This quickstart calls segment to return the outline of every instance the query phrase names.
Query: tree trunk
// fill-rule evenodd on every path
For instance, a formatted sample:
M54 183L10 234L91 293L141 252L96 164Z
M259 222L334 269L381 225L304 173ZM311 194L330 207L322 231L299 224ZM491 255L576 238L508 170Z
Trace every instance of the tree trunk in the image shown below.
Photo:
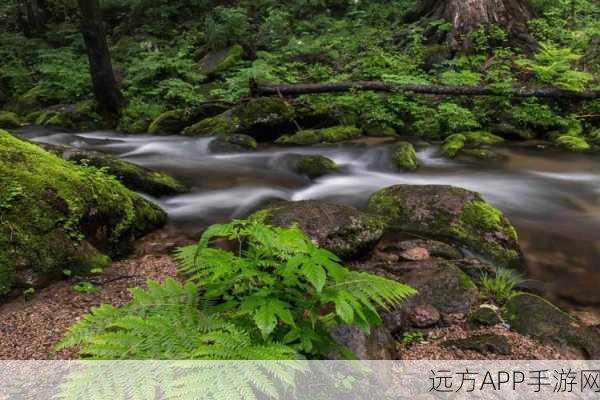
M100 110L109 121L113 121L120 111L123 101L122 97L115 78L103 23L102 22L98 0L78 0L82 16L81 29L84 39L88 56L94 93L99 106Z
M534 50L536 46L535 42L528 33L527 23L533 16L533 12L527 0L422 0L418 9L409 16L409 20L420 20L426 23L439 20L444 20L450 23L452 28L448 31L440 30L429 33L434 35L438 42L445 40L452 51L457 52L470 51L472 43L467 35L481 27L493 25L499 26L506 30L512 43L520 46L529 51Z

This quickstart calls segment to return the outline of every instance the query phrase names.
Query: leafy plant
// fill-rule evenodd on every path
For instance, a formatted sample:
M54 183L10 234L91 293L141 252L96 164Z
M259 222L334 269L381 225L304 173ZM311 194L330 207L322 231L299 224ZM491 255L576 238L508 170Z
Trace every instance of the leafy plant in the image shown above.
M78 293L94 293L100 290L99 289L99 288L90 282L79 282L71 286L72 290Z
M411 346L414 344L419 344L424 342L425 341L425 337L423 333L424 332L416 331L411 331L409 332L405 332L403 335L402 339L402 343L406 346Z
M327 331L339 323L354 324L368 332L371 325L379 324L378 307L388 309L416 292L412 289L399 283L366 273L351 271L339 264L340 260L329 251L316 247L298 227L282 228L271 227L257 221L235 221L229 224L213 226L204 233L198 245L180 249L176 257L180 264L181 271L204 288L204 300L216 304L216 308L229 314L234 318L248 319L258 329L265 340L280 341L305 354L325 357L334 345ZM240 255L209 246L211 239L223 237L238 243Z
M562 89L576 91L583 91L588 83L592 80L592 75L586 72L578 71L573 68L572 64L582 58L578 54L574 53L572 49L566 48L560 48L548 43L540 43L540 50L533 60L525 59L518 60L517 64L532 71L539 82L544 84L553 85Z
M480 281L482 294L486 299L491 300L499 304L503 304L516 292L516 288L524 281L523 277L518 273L512 270L502 268L498 268L494 276L484 273L481 277Z
M189 282L182 286L171 280L162 285L148 282L148 290L132 289L133 301L120 309L107 305L93 309L91 314L73 326L59 345L58 349L80 345L82 356L94 358L137 359L290 359L302 355L310 357L325 357L335 348L348 356L352 356L329 336L329 330L338 323L354 324L366 331L373 325L381 322L377 308L389 308L416 292L405 285L366 273L351 271L340 265L336 255L317 247L297 228L273 228L257 221L235 221L229 224L212 226L203 235L198 244L180 249L176 257L183 273L190 277ZM225 238L237 244L238 255L209 245L215 238Z
M36 293L36 289L32 287L25 289L22 293L24 297L25 301L31 301L34 297Z

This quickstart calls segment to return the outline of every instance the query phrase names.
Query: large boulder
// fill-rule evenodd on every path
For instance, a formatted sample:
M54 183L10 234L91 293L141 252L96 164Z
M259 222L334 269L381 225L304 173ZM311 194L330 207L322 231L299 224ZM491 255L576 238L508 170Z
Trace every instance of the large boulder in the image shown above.
M528 335L536 339L561 345L568 345L583 350L590 359L600 359L600 333L592 328L584 326L577 320L554 305L542 298L533 294L519 293L510 298L503 310L503 316L506 322L516 331L524 335Z
M302 201L298 202L284 202L275 204L254 214L252 218L258 218L263 220L267 223L275 226L288 227L296 223L303 231L320 246L332 252L341 258L348 259L361 254L371 249L374 244L380 239L384 231L384 225L381 218L364 213L350 206L340 205L318 201Z
M154 196L163 196L187 192L187 188L183 184L172 177L164 173L139 166L113 156L93 151L83 150L65 146L55 145L40 145L45 149L65 160L70 161L76 164L90 166L98 168L104 168L106 172L119 180L123 185L132 190L145 193Z
M282 99L265 97L254 99L239 105L214 117L204 119L197 123L188 127L183 131L183 135L194 136L220 135L231 134L247 134L259 141L269 141L278 137L283 133L295 130L294 117L294 109Z
M210 52L201 59L199 63L200 72L204 75L211 77L218 75L221 73L226 71L237 64L242 59L244 51L240 45L233 45L233 46L223 49Z
M214 153L236 153L256 150L258 147L256 140L250 136L239 134L232 134L228 135L223 135L219 136L209 143L209 150Z
M95 168L77 166L59 158L36 145L18 139L6 132L0 130L0 209L2 217L0 221L0 295L7 294L17 285L42 285L60 277L66 269L76 273L106 267L110 261L109 257L118 257L126 254L132 247L133 240L164 224L167 215L159 208L123 186L114 178Z
M409 185L396 185L374 193L369 200L368 212L385 217L389 227L398 230L413 232L432 237L450 239L493 261L499 266L516 268L521 266L522 254L519 247L517 234L514 228L501 212L484 201L479 194L458 187L430 185L421 186Z

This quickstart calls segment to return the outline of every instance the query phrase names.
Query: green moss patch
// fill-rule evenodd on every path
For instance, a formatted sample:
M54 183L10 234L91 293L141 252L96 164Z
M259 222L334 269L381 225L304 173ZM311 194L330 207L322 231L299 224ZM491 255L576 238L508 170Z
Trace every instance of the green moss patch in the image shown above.
M9 112L0 112L0 128L10 129L14 129L20 127L21 124L18 117L15 113Z
M561 135L563 136L559 136L552 141L557 146L565 150L573 152L585 152L591 149L591 147L588 142L584 138L566 135Z
M310 178L313 179L332 173L339 171L339 168L334 161L326 157L318 155L313 156L304 156L299 159L296 164L296 170L299 174L306 175Z
M63 270L68 269L75 272L104 267L110 262L107 256L118 257L125 254L130 248L133 240L163 224L167 217L162 210L124 187L115 178L96 168L75 166L45 151L36 145L22 141L4 131L0 131L0 206L2 213L0 224L0 275L4 281L0 286L4 294L25 275L40 274L52 279L59 278Z
M328 144L333 143L337 143L358 138L362 135L362 131L357 127L344 125L327 128L314 130L303 130L298 132L293 135L289 135L283 136L276 141L277 144L288 145L310 145L322 143Z
M416 152L412 144L405 142L401 142L396 145L392 158L394 165L399 169L404 171L408 171L412 172L417 170L419 166L417 157Z

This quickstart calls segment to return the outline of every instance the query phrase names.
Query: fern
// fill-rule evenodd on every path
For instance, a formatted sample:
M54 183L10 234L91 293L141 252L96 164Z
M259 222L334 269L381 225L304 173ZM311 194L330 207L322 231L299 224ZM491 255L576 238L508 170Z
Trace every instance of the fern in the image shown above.
M335 345L328 334L329 328L340 323L355 324L367 332L371 326L381 323L377 310L391 308L416 292L411 288L391 280L365 273L351 271L342 266L336 255L315 246L298 227L282 228L268 226L258 221L234 221L229 224L213 226L204 233L198 244L179 249L176 256L182 272L203 291L203 299L210 302L221 303L220 310L225 311L234 319L242 319L251 323L253 329L257 329L264 340L283 342L310 357L326 357ZM238 243L239 255L210 246L211 240L222 237Z
M58 349L79 346L82 357L96 359L175 359L232 360L255 359L259 360L292 359L300 357L326 358L333 349L349 356L348 351L334 341L328 333L337 324L354 324L368 333L371 326L381 323L378 310L394 307L416 291L404 285L375 275L347 270L333 253L317 247L298 227L282 228L267 226L256 219L212 226L205 231L197 245L180 248L175 257L182 273L189 278L185 286L169 279L163 285L150 281L147 289L131 289L132 302L120 308L105 305L98 307L73 326L59 344ZM236 253L211 246L215 238L225 238L237 244Z

